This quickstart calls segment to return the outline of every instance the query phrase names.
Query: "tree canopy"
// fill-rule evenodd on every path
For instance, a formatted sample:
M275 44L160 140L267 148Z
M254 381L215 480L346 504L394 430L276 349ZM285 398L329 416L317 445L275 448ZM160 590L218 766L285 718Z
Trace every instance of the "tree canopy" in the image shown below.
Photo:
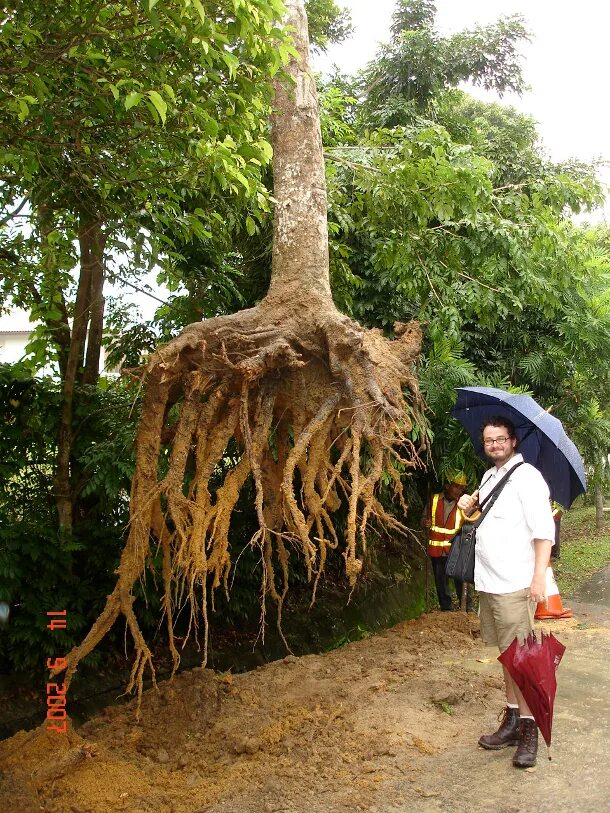
M522 18L518 16L506 17L491 25L468 30L446 37L441 36L435 29L436 6L433 0L398 0L393 16L391 43L382 46L378 55L362 73L361 82L370 114L383 124L397 123L400 119L396 103L399 99L402 110L423 111L441 102L446 91L465 81L502 93L508 91L522 92L524 84L518 53L518 44L529 37Z
M213 3L179 0L131 4L74 1L66 3L19 2L5 12L0 39L0 90L4 103L0 121L2 194L5 211L1 254L5 294L41 321L30 347L39 363L49 357L57 359L63 383L62 419L59 427L56 490L61 529L71 532L79 479L72 457L74 387L97 382L104 325L104 284L111 269L108 257L122 256L121 276L151 269L162 251L171 256L173 245L165 232L170 224L187 241L211 237L225 198L247 199L253 214L268 208L268 195L260 176L272 153L265 133L271 95L270 79L288 57L292 47L275 23L283 6L276 0ZM192 207L194 189L208 190ZM78 281L74 286L74 268L79 266Z
M323 124L328 162L332 269L335 294L341 306L367 324L388 326L396 319L416 318L426 325L421 383L433 412L434 458L440 474L455 466L472 465L465 437L447 415L459 384L489 384L531 391L553 410L577 439L583 431L582 450L589 465L596 469L608 446L607 413L591 391L585 398L582 386L588 380L599 393L607 392L604 373L596 374L589 365L609 349L609 316L600 301L608 289L608 256L606 231L575 225L571 215L595 208L604 198L593 167L574 161L558 164L547 157L532 119L509 107L474 100L455 86L464 80L502 90L524 88L515 45L527 35L520 20L501 21L485 28L444 38L436 32L434 2L402 0L396 7L393 43L382 47L377 58L355 79L335 75L325 83L322 96ZM577 420L573 407L577 401L582 406Z

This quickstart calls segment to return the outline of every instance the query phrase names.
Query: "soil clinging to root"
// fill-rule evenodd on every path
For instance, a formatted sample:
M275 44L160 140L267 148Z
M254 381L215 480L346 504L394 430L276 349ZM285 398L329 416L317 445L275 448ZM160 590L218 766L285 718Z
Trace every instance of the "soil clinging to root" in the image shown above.
M157 352L148 366L143 413L137 441L137 469L132 486L130 535L118 571L118 581L102 615L83 644L71 653L68 679L79 661L105 635L121 612L127 620L137 651L130 688L141 685L144 668L152 658L139 629L133 607L132 585L141 577L149 557L159 545L163 553L164 607L175 664L179 658L173 635L174 609L188 601L193 629L202 617L207 641L207 608L214 590L222 585L228 591L231 567L230 522L242 489L250 477L255 486L258 529L250 542L261 550L261 607L269 593L281 608L288 586L291 551L303 557L314 594L329 551L341 545L347 576L353 585L362 566L368 524L373 518L403 534L408 530L382 507L376 492L383 470L393 477L396 496L402 501L401 474L419 463L418 451L409 436L424 421L413 366L422 339L417 324L395 326L400 337L390 342L378 331L366 331L327 304L310 302L296 311L266 299L257 309L191 326L177 339ZM347 503L347 528L340 540L332 516L343 500Z

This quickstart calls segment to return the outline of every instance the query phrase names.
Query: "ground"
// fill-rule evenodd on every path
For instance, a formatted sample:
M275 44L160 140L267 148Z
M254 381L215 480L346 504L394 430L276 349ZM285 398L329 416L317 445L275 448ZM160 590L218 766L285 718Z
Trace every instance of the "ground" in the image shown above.
M107 813L121 810L127 813L345 813L358 810L373 813L468 813L476 811L560 813L610 810L606 749L610 714L607 667L610 654L609 567L583 588L573 605L575 619L545 623L568 647L559 671L551 762L542 744L537 767L524 772L511 767L512 749L488 753L475 746L479 734L493 730L503 699L497 654L479 641L477 616L434 612L326 654L286 658L245 674L224 676L201 668L185 672L144 695L140 724L135 722L135 706L116 706L68 735L45 733L41 730L20 733L0 744L0 769L4 773L0 807L6 813Z

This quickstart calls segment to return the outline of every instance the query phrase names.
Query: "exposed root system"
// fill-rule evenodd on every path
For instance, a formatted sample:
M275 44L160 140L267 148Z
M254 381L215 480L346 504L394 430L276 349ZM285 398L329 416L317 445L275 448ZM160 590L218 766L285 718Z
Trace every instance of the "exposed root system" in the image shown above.
M165 615L175 666L180 660L173 633L174 611L187 600L193 630L201 617L207 646L209 597L219 585L228 590L232 558L229 527L242 488L251 477L255 487L258 528L250 543L261 551L261 607L268 593L277 603L279 620L288 585L290 551L301 554L315 590L330 549L342 546L347 576L352 586L361 570L368 523L373 517L402 531L401 524L384 510L376 495L382 472L389 472L400 494L400 474L418 464L418 454L411 437L414 426L423 426L422 406L413 369L421 342L417 324L397 325L398 339L389 342L379 331L366 331L334 309L331 302L311 301L290 310L267 298L255 309L193 325L152 357L145 376L146 395L137 442L137 471L132 485L130 534L118 571L118 582L102 614L81 645L69 654L68 682L79 661L94 648L122 613L135 643L136 656L128 689L141 691L145 666L152 666L151 654L139 629L133 609L133 585L142 575L155 546L162 549ZM347 525L341 543L332 516L344 499L348 502Z

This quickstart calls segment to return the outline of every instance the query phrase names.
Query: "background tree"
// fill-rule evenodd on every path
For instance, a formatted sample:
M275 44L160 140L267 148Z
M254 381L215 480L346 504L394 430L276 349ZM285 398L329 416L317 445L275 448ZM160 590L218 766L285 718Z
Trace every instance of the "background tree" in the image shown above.
M465 436L448 414L458 385L480 383L531 390L546 405L557 404L556 412L576 438L579 432L566 403L582 399L571 376L559 373L553 354L559 352L585 368L605 346L608 324L590 290L607 291L607 261L599 243L571 223L568 216L599 204L603 196L593 168L575 162L553 163L545 155L532 120L511 109L476 101L454 87L459 80L482 82L501 91L511 84L518 90L522 85L515 45L525 34L521 26L496 25L444 39L435 32L435 8L432 2L400 2L395 17L395 41L383 48L357 81L334 76L322 92L324 133L328 162L332 284L341 306L369 326L387 326L394 320L417 319L426 324L420 383L432 409L433 455L439 473L456 466L476 467ZM567 340L566 324L575 325L575 313L586 314L588 340ZM545 383L529 373L543 354ZM599 444L594 456L583 437L583 454L592 467L599 456ZM453 74L450 63L454 55L461 68ZM592 374L593 388L602 385Z
M81 638L101 610L106 595L112 588L128 514L129 485L133 471L133 439L137 414L136 389L127 383L85 388L74 409L74 460L88 478L80 499L81 515L74 534L68 538L58 533L53 474L62 391L58 382L36 376L24 365L0 365L0 401L3 410L0 425L0 599L12 605L11 618L0 634L0 673L22 681L26 676L39 685L46 657L56 654L58 646L66 651ZM155 613L159 603L153 591L149 591L147 603L141 610L140 619L149 636L153 636L158 622ZM67 607L70 621L67 630L49 631L46 626L48 608ZM94 653L92 666L101 667L101 653ZM120 650L122 645L120 632L110 644ZM138 594L142 594L144 585L138 585Z
M433 0L398 0L393 18L391 43L382 46L379 53L362 74L361 85L366 101L366 108L378 124L387 125L405 123L405 117L424 112L430 114L432 108L442 102L444 92L466 80L501 93L508 91L522 92L524 85L518 53L518 44L529 38L522 19L518 15L500 19L497 23L457 33L448 37L441 37L434 29L436 6Z
M114 278L110 257L121 251L121 275L141 274L157 262L161 251L171 253L172 245L165 232L169 223L187 240L209 236L222 216L216 209L223 197L247 198L254 215L269 207L260 172L271 156L264 123L270 99L270 77L288 55L288 47L273 22L281 8L280 0L247 0L241 3L171 0L125 4L74 0L60 3L20 2L6 10L0 34L0 92L3 104L0 124L3 225L1 253L4 295L41 321L30 348L39 362L49 356L57 360L62 382L61 419L58 436L55 489L60 528L70 533L82 481L72 456L74 399L78 386L97 382L104 320L104 283L108 274ZM203 186L208 194L192 209L181 205Z

